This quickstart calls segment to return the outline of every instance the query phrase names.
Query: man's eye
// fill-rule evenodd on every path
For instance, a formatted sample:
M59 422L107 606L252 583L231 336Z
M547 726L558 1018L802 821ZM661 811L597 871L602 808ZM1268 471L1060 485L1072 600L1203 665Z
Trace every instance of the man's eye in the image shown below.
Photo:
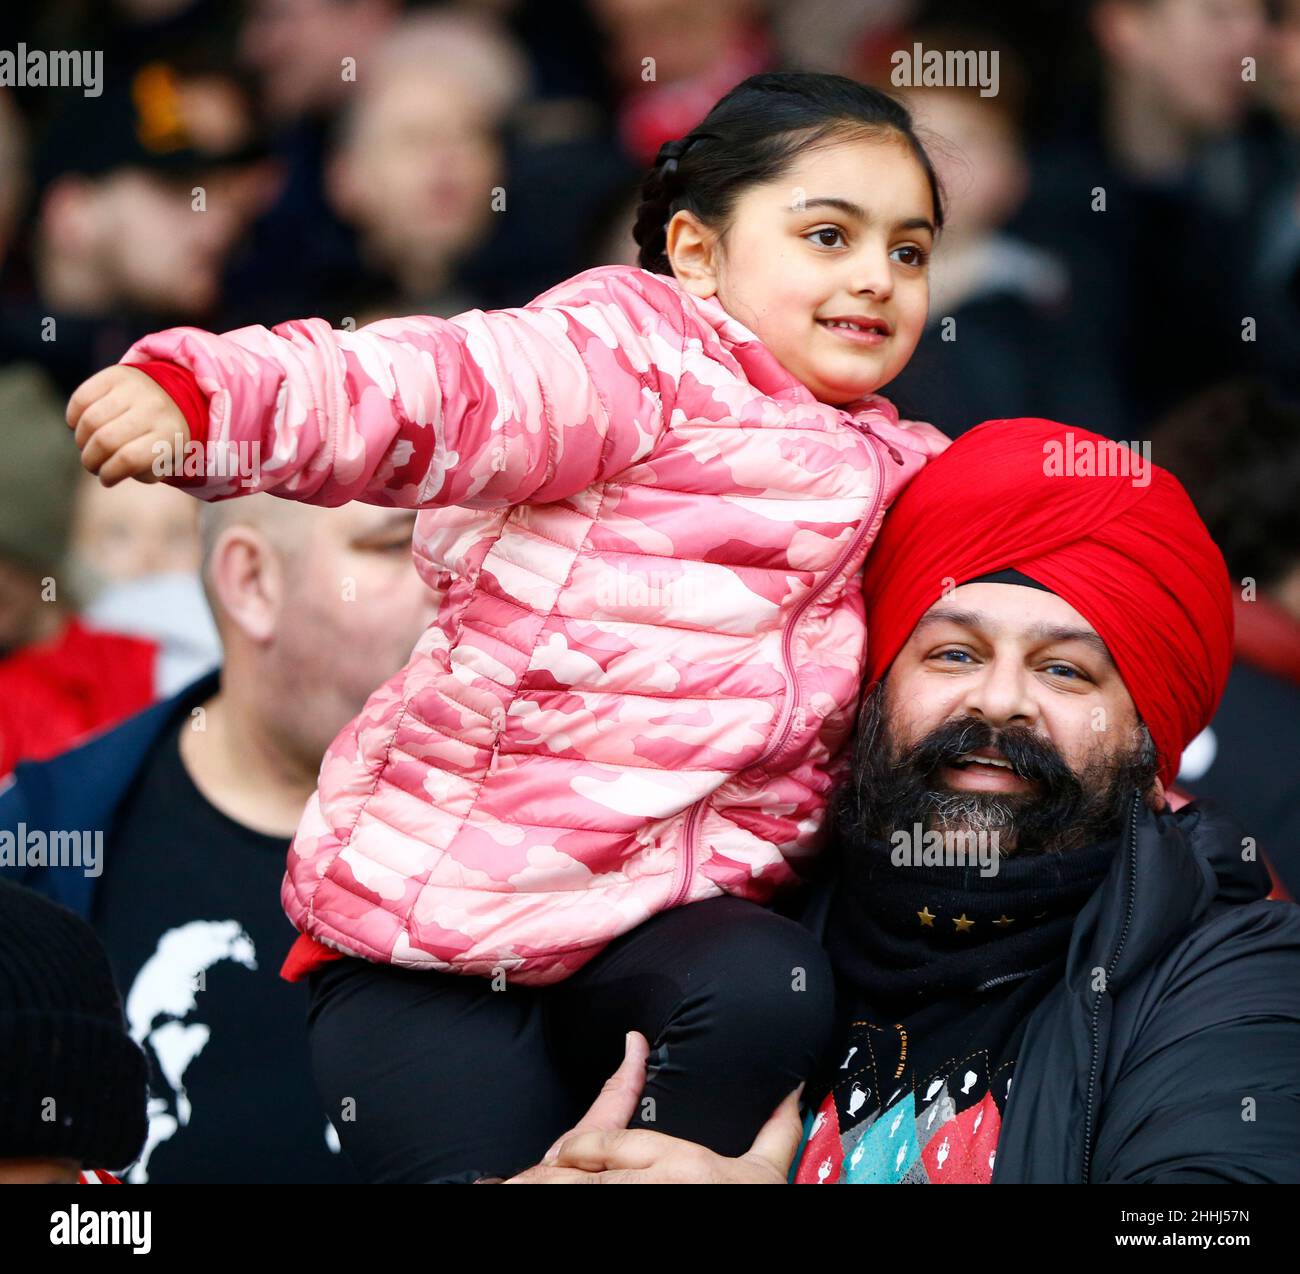
M818 240L817 246L828 247L840 246L834 242L826 242L819 237L829 235L843 242L843 233L838 227L824 227L803 236L807 239L814 239Z
M937 653L934 657L940 660L947 660L951 657L957 657L958 659L965 660L970 658L969 652L961 650L945 650Z
M1047 665L1046 671L1055 675L1063 675L1070 679L1091 680L1086 675L1079 670L1068 665L1060 664Z

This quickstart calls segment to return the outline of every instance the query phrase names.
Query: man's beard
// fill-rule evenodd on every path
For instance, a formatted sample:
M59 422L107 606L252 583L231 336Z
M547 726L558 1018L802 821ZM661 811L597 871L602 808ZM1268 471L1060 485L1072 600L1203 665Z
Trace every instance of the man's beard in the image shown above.
M921 824L925 831L996 832L999 853L1052 853L1087 845L1118 834L1136 791L1146 798L1159 772L1154 745L1144 726L1133 748L1093 759L1077 774L1048 740L1024 727L995 728L975 718L958 718L942 723L914 745L902 745L894 738L884 711L884 681L880 682L863 701L853 756L853 771L834 796L831 813L831 834L847 848L868 840L887 840L895 831ZM967 752L991 747L999 751L1022 777L1035 783L1034 789L1022 792L957 791L943 786L938 771Z

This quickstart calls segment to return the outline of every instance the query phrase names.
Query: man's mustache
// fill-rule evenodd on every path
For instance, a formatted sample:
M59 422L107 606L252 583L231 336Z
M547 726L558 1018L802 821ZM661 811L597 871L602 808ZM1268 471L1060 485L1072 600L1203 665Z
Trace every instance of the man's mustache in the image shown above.
M885 709L884 682L868 691L861 706L853 752L853 776L836 790L829 814L836 838L847 846L888 837L893 829L946 819L961 823L979 812L1005 820L1004 852L1055 851L1113 834L1134 791L1149 792L1155 777L1158 761L1148 732L1132 748L1096 753L1076 772L1052 741L1024 726L995 727L977 717L958 717L942 722L916 742L905 742L893 731ZM966 753L985 749L998 751L1033 788L1020 792L960 791L939 780L938 773Z
M968 752L989 749L999 752L1022 778L1037 783L1046 795L1060 791L1078 783L1077 777L1060 753L1050 742L1025 727L1006 727L998 729L979 719L953 719L938 726L917 743L895 758L895 764L910 767L927 779Z

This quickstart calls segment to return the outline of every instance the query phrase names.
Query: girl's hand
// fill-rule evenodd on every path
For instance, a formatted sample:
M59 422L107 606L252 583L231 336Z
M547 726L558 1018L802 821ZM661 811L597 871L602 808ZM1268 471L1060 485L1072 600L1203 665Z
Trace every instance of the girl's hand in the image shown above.
M180 472L181 453L190 439L186 418L167 393L148 374L127 365L114 365L85 380L73 393L66 411L67 424L74 429L83 467L97 476L105 487L111 487L131 476L150 483L169 473Z

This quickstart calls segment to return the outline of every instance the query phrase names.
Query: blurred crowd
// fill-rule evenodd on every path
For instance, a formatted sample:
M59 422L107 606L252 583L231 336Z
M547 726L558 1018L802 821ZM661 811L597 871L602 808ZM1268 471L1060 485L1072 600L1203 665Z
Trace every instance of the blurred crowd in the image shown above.
M1300 0L1005 0L485 0L403 5L399 0L47 0L6 5L0 48L103 50L102 89L0 86L0 776L178 694L183 713L203 710L225 651L224 708L186 766L221 815L250 830L271 882L327 741L400 664L424 621L407 520L368 510L268 510L265 496L210 514L176 489L128 483L108 491L82 473L62 419L67 394L147 332L188 323L216 331L318 315L343 328L393 315L518 306L582 268L637 259L631 232L642 174L662 142L685 134L729 87L762 68L838 71L900 94L922 125L950 206L932 266L931 324L904 375L884 390L905 416L932 421L953 437L989 417L1044 416L1153 446L1152 459L1183 477L1240 583L1238 661L1220 717L1184 758L1183 787L1223 799L1274 837L1265 849L1283 886L1300 887L1300 148ZM998 51L999 89L894 84L894 53L923 49ZM197 1107L177 1082L151 1108L152 1179L194 1179L196 1156L169 1166L164 1145ZM278 788L240 792L238 756L259 747L285 757ZM130 930L123 888L68 902L111 935ZM367 580L386 605L350 610L327 580ZM140 774L130 767L96 818L118 817ZM118 981L129 987L150 952L127 956L110 941ZM306 1112L319 1156L335 1148L319 1110ZM278 1165L299 1180L332 1173L310 1158ZM230 1162L213 1171L241 1179L273 1165ZM273 980L281 953L268 952L255 966ZM134 745L147 751L176 715Z

